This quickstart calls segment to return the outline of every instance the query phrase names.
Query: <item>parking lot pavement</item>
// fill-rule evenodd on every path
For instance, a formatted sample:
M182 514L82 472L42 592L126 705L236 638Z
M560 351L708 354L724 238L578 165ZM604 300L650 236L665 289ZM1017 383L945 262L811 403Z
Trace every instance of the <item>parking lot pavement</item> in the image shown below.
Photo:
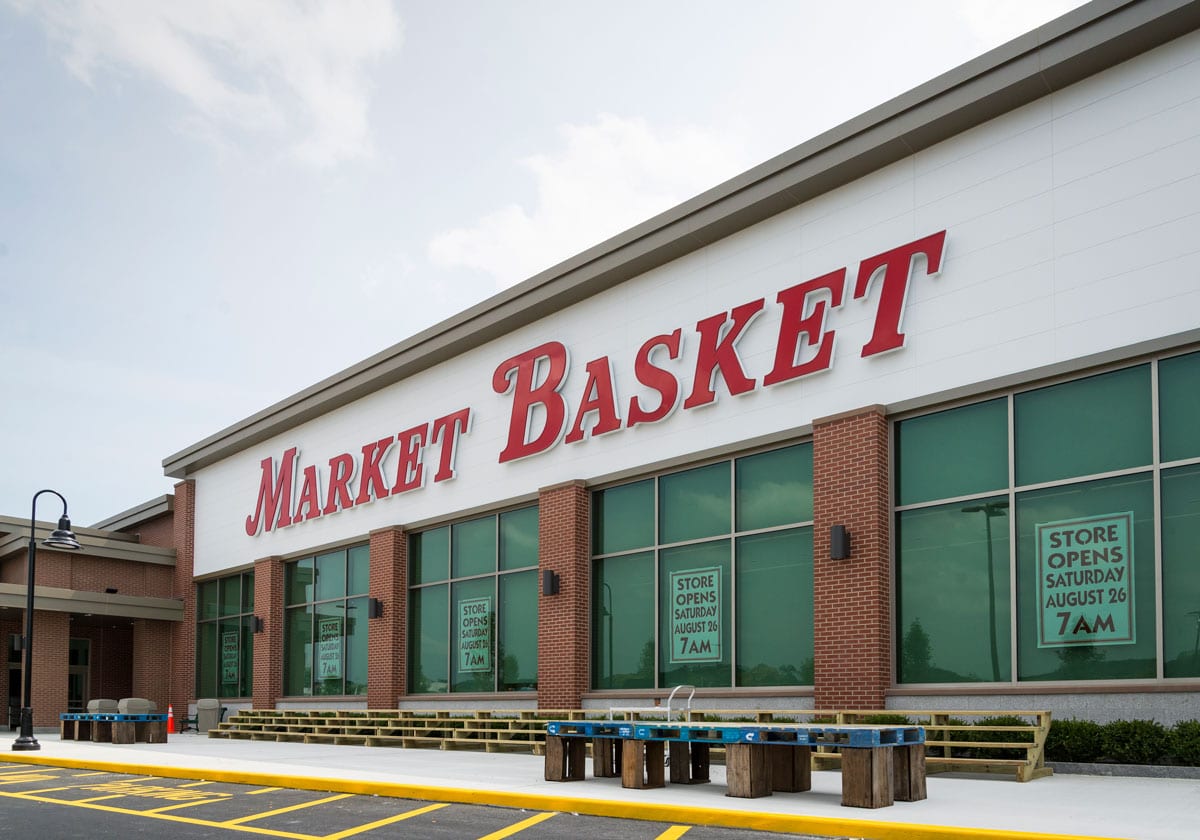
M11 732L0 738L0 762L36 763L165 777L471 804L486 804L535 810L846 837L895 838L975 837L1054 836L1194 840L1200 819L1200 781L1060 775L1023 784L1004 778L941 774L928 777L928 799L874 810L841 807L839 772L814 772L812 791L750 799L726 798L723 768L713 767L711 785L673 785L651 790L625 790L616 778L564 783L545 782L543 758L529 755L208 739L192 734L171 736L167 744L120 745L60 741L55 734L37 735L42 747L38 752L11 753Z

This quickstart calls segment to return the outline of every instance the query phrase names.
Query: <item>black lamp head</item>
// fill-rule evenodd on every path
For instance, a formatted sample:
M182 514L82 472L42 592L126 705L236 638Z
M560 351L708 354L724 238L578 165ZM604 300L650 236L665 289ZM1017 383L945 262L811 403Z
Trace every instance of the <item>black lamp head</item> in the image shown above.
M71 524L68 517L65 515L60 518L57 529L41 542L45 546L61 550L81 550L82 547L71 530Z

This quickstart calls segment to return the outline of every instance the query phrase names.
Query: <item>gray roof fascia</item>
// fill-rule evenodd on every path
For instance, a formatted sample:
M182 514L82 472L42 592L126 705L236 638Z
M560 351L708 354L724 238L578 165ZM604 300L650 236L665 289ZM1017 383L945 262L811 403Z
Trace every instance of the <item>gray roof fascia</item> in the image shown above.
M164 459L164 474L179 478L473 348L701 248L914 153L1196 29L1200 27L1200 0L1096 0L994 49L547 270Z
M174 494L165 494L135 506L92 525L91 529L116 531L135 526L146 521L173 511L174 507Z
M161 565L175 566L177 553L173 549L141 544L134 536L91 528L74 528L73 532L82 547L82 557L101 557ZM0 557L7 557L19 550L23 551L27 549L29 537L29 523L0 515ZM56 527L56 523L37 522L37 533L39 537L47 536ZM40 551L51 551L55 549L40 547Z
M184 607L182 600L175 599L109 594L34 585L34 609L56 612L86 613L119 617L173 621L183 621ZM25 584L0 583L0 607L24 608L27 598Z

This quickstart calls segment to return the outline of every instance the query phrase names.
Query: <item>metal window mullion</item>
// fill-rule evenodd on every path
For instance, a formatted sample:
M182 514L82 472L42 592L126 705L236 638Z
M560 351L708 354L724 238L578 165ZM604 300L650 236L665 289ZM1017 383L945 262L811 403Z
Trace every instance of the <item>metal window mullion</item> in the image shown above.
M491 638L493 674L493 692L499 692L501 663L499 659L499 635L501 628L501 616L499 592L499 584L501 545L500 514L494 515L494 548L492 585L495 610L493 639Z
M729 687L737 687L737 617L737 565L736 536L738 523L737 518L737 489L736 480L738 464L737 459L732 459L730 473L730 497L731 527L728 539L729 544L730 591L729 630L730 648Z
M1159 363L1157 359L1150 365L1151 379L1151 406L1152 460L1154 471L1152 486L1153 500L1153 517L1155 588L1155 635L1156 657L1156 679L1162 680L1165 674L1164 615L1162 519L1162 470L1160 461L1159 406ZM1135 588L1134 601L1135 611L1137 606Z
M660 477L656 475L654 479L654 492L653 496L654 512L654 544L653 548L654 566L653 572L654 586L654 623L653 628L654 650L654 673L652 677L652 687L656 689L660 687L659 683L661 670L660 656L661 652L661 611L660 598L661 556L659 543L660 539Z
M1010 594L1009 600L1010 622L1010 672L1009 683L1015 685L1018 681L1018 615L1017 602L1019 593L1018 588L1018 573L1017 554L1018 546L1016 525L1017 513L1015 487L1016 483L1015 396L1012 392L1007 397L1007 409L1008 485L1007 496L1009 504L1008 526L1009 530L1009 572Z

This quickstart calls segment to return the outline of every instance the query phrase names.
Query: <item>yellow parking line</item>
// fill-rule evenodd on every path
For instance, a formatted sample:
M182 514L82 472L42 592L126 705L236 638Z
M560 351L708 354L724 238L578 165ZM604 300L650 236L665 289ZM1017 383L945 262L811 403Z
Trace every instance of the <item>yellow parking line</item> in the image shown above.
M74 789L79 786L71 785L66 786L61 786L35 790L23 791L19 792L22 794L41 794L65 790Z
M113 799L122 798L126 796L126 794L110 794L112 795L101 796L85 799L75 800L70 804L83 804Z
M78 807L106 812L188 824L210 828L220 829L294 840L321 840L321 838L308 834L269 829L252 826L235 826L213 821L186 817L172 814L150 814L144 811L113 806L35 796L24 796L14 793L0 792L1 798L25 799L59 805Z
M221 822L216 824L227 826L233 826L279 814L286 813L342 799L350 798L353 794L339 794L333 796L259 813Z
M175 787L184 788L189 788L203 786L208 785L213 783L210 781L198 781L190 783L186 784L178 785Z
M199 805L230 801L230 795L220 795L215 798L200 800L150 809L140 812L147 814L157 814L165 812Z
M677 825L669 828L656 837L655 840L676 840L690 830L690 826L681 826Z
M446 807L450 803L436 803L397 815L359 826L336 833L324 836L321 840L341 840L382 826L392 824Z
M4 776L12 774L27 774L31 772L53 772L53 768L48 768L44 770L33 771L29 765L16 765L18 766L0 768L0 776Z
M74 777L82 777L100 775L112 775L106 771L93 771L95 772L76 773L71 775Z
M283 789L278 787L266 787L251 791L247 791L242 795L254 795L277 791Z
M499 840L510 836L542 822L556 816L558 812L545 812L534 816L508 827L484 836L479 840Z

